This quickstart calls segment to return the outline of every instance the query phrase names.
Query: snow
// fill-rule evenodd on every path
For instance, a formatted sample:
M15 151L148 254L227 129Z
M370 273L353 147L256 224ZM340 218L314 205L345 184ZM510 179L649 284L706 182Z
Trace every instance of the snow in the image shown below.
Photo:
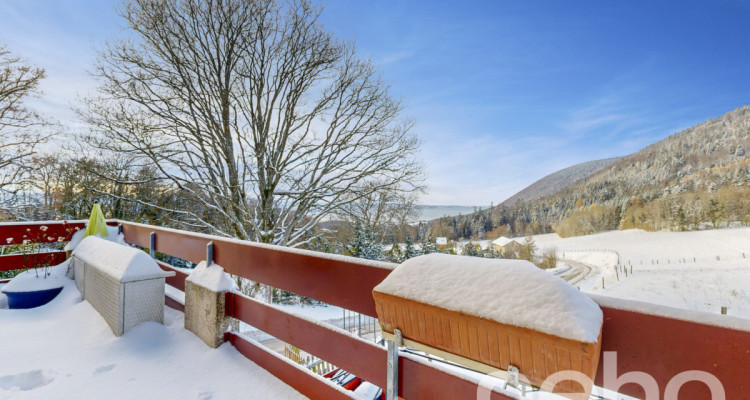
M169 276L167 272L163 271L149 255L140 250L106 240L96 236L90 236L83 239L73 251L73 256L82 260L89 264L94 265L113 278L121 282L125 282Z
M327 324L337 326L341 325L343 318L343 309L336 306L321 304L312 305L304 304L273 304L274 307L287 313L296 315L308 320L327 323ZM246 334L251 335L257 340L268 340L274 337L263 333L256 328L242 321L239 321L240 331Z
M61 264L49 267L45 272L45 268L31 269L23 272L17 275L7 284L3 286L0 290L6 293L37 291L60 288L64 286L65 282L68 278L65 275L70 261L66 261Z
M179 303L184 305L185 303L185 293L182 291L167 284L165 284L165 295L168 296Z
M683 232L651 232L636 230L613 231L579 237L559 238L556 234L538 235L533 238L541 252L548 248L556 248L558 257L583 263L595 267L597 271L579 285L582 291L611 297L633 300L686 310L719 314L722 306L728 307L728 315L750 319L750 227ZM619 264L621 268L617 274L614 268ZM625 276L622 265L629 273ZM606 287L602 290L602 277Z
M237 333L236 335L246 341L254 345L268 354L274 357L288 365L305 373L309 373L309 370L302 365L294 362L278 353L267 349L259 342L241 333ZM342 394L347 396L351 396L351 392L338 385L335 384L329 380L318 375L312 374L313 378L317 380L321 383L325 384ZM236 394L233 398L233 399L237 398ZM248 396L248 398L253 398L252 396Z
M633 274L603 291L596 291L604 295L620 298L644 301L673 307L719 314L722 307L727 307L729 315L750 318L750 274L746 268L735 268L722 270L700 269L692 270L640 271Z
M192 271L186 280L203 287L214 292L226 292L234 290L238 290L237 286L233 279L227 274L226 274L221 266L214 264L207 266L207 261L201 261Z
M68 279L60 295L49 304L35 309L23 310L0 310L0 341L2 348L0 367L0 399L97 399L120 400L160 398L211 399L233 399L239 396L258 399L305 399L300 394L240 354L228 342L217 349L210 349L198 338L184 328L183 313L165 307L165 323L148 322L140 324L120 337L113 337L110 328L88 302L82 302L73 282Z
M364 381L353 392L357 399L370 400L374 399L376 395L380 392L380 388L372 383Z
M108 236L101 238L117 243L125 245L124 235L118 232L118 227L114 226L107 226ZM85 228L75 232L71 237L71 239L66 245L64 249L66 251L70 251L75 249L78 245L84 238L85 232Z
M381 283L375 287L375 291L515 326L532 329L556 336L578 341L592 343L598 340L602 324L602 312L595 302L561 279L540 269L529 262L518 260L503 260L449 255L436 253L409 259L398 267Z

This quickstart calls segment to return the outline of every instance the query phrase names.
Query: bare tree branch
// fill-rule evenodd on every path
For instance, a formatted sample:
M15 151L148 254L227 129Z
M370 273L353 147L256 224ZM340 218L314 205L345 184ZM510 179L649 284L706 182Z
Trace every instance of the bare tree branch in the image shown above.
M100 96L89 99L80 114L94 129L85 142L99 149L131 155L148 161L172 184L199 200L214 219L210 221L195 214L194 224L242 238L289 246L308 243L317 223L326 216L383 190L395 193L412 192L421 188L422 168L415 158L419 143L411 132L412 122L401 120L402 107L369 61L357 58L355 46L338 40L318 22L321 9L304 0L278 1L210 0L168 0L164 1L132 0L122 5L121 14L138 39L112 41L101 52L94 74L100 83Z
M29 98L39 95L39 83L45 76L45 71L26 64L20 57L12 55L5 45L0 44L0 188L6 195L18 192L26 183L24 175L28 169L28 161L35 152L36 146L48 138L35 130L46 123L34 112L27 107L25 103ZM13 197L3 196L3 201Z

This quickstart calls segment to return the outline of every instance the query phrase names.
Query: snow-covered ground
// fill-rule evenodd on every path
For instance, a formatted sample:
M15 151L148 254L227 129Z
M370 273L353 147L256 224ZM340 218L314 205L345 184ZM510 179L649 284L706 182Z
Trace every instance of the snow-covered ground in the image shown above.
M533 237L540 253L548 248L556 248L558 257L579 262L596 267L596 271L580 285L581 290L608 296L642 301L691 310L719 313L722 306L727 307L729 315L750 319L750 228L725 229L684 232L648 232L640 230L613 231L579 237L559 238L556 234L538 235ZM602 276L605 280L602 290ZM621 266L615 273L617 264Z
M113 335L109 327L88 302L81 302L80 295L73 281L67 281L62 293L51 303L32 310L16 310L0 309L0 399L149 399L153 398L218 399L232 399L241 394L244 398L267 399L303 399L304 397L266 371L242 356L228 342L215 350L209 348L198 338L183 327L183 314L165 307L165 325L152 322L142 323L118 338Z

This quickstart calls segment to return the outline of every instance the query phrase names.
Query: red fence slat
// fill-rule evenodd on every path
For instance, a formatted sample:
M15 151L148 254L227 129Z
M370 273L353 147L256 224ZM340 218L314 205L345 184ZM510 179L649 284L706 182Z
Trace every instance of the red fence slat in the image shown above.
M312 399L352 400L352 398L326 383L314 375L291 365L291 361L284 360L278 355L272 354L266 349L260 348L254 344L249 342L234 334L228 334L230 342L240 353L284 382L304 395Z
M0 256L0 271L5 271L27 268L33 268L37 266L50 265L56 265L62 263L66 258L66 253L62 251L58 251L56 252L32 253L26 255L22 254L6 255Z
M386 385L386 373L385 369L386 357L385 351L372 343L344 333L325 328L318 324L288 313L248 297L233 293L226 293L227 314L243 321L283 341L294 345L333 364L341 367L363 379L377 385L382 386ZM325 340L320 339L325 336Z
M164 253L196 263L204 259L206 252L206 244L212 240L204 235L183 231L177 231L160 227L121 221L126 242L134 244L146 248L150 248L150 233L155 231L157 235L156 244L156 251Z
M165 295L165 306L167 306L171 308L184 313L185 309L185 305L167 295Z
M617 351L617 376L633 371L644 371L654 378L659 386L662 398L668 382L675 376L683 371L694 370L704 371L712 374L720 380L726 391L726 399L750 399L750 332L736 330L693 322L645 314L639 312L602 307L604 314L604 322L602 344L602 351ZM692 381L685 384L679 392L679 400L702 400L711 398L708 388L704 383ZM618 392L640 398L644 397L643 389L639 385L628 384L619 388ZM595 383L599 386L603 386L604 357L602 355Z
M165 280L167 284L181 291L185 292L185 280L188 276L188 273L180 269L175 268L168 264L157 260L157 263L162 270L170 272L175 272L175 275L170 277L166 277Z
M399 364L400 371L399 378L399 396L409 400L456 399L467 399L472 400L477 399L478 384L456 376L427 365L422 364L407 358L399 357ZM495 391L490 391L490 400L514 400L517 398L504 395Z
M371 316L376 317L374 302L371 296L372 288L381 282L391 271L388 263L380 263L384 268L354 258L330 256L325 254L306 251L298 251L278 246L268 246L246 241L240 241L146 225L122 222L126 241L144 247L150 247L150 232L156 232L156 251L198 263L205 258L206 246L212 240L214 244L214 261L230 273L328 303Z
M381 387L386 386L386 350L369 342L288 313L248 297L232 293L226 293L226 314L235 317L285 342L292 344L345 370L365 380ZM476 399L477 385L472 382L402 357L399 364L403 371L400 376L400 396L409 400L422 400L442 398L451 399ZM507 400L512 399L493 391L490 399Z
M84 228L84 223L81 221L43 221L41 222L6 222L0 223L0 245L15 244L22 244L24 240L29 240L33 243L40 243L67 242L76 231ZM47 227L44 231L42 227Z

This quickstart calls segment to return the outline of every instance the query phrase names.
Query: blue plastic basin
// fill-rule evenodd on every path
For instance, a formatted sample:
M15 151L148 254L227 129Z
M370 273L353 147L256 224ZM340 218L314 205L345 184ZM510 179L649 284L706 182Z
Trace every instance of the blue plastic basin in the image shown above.
M26 309L38 307L48 303L53 299L64 289L62 287L58 288L27 292L4 292L8 299L8 305L10 309Z

